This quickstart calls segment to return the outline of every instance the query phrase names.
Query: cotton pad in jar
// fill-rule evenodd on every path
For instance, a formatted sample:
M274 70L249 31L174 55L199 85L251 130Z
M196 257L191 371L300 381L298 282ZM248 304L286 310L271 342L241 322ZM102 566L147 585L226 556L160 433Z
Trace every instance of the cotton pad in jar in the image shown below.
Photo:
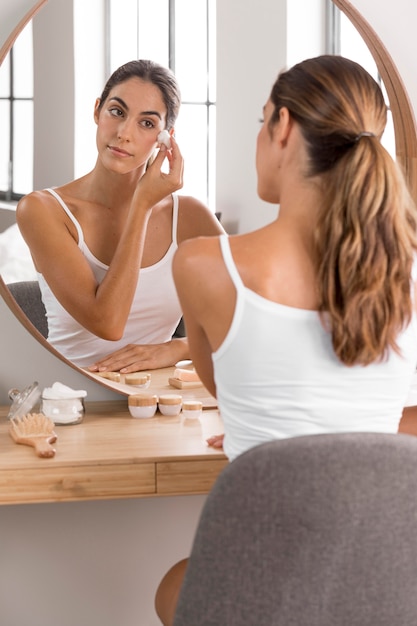
M85 412L84 399L88 393L84 390L74 390L67 386L59 382L55 382L51 387L43 389L41 400L41 411L44 415L52 420L56 424L77 424L81 422Z

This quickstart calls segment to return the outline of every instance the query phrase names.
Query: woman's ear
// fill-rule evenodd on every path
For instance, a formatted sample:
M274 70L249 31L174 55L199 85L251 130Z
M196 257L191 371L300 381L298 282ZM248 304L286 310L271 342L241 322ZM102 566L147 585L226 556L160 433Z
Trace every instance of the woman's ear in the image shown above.
M279 114L279 122L275 125L277 135L277 139L285 146L293 124L292 118L287 107L281 107Z
M94 111L94 120L96 124L98 124L99 112L99 108L101 103L101 99L99 98L97 98L95 102Z

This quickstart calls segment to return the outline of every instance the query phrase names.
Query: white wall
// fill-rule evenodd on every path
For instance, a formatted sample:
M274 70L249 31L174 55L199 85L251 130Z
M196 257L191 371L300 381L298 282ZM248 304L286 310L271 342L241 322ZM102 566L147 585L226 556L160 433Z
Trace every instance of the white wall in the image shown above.
M153 614L153 594L157 582L167 566L187 553L204 497L172 498L0 507L0 624L7 626L155 626L159 622ZM218 2L219 26L219 87L218 190L217 207L231 225L243 232L272 218L275 211L257 200L254 164L257 121L274 78L286 61L286 57L297 53L293 46L288 49L285 31L288 15L283 0L230 0L223 2ZM0 300L0 402L7 402L7 389L15 386L22 387L37 378L47 385L57 378L77 388L88 387L90 399L98 399L107 393L42 349L16 320L4 303ZM403 77L414 106L417 111L417 87L415 76L417 5L411 0L353 0L352 4L362 12L386 44ZM0 45L31 4L30 0L2 0L0 8ZM264 23L254 27L254 17ZM237 59L238 69L232 68Z
M286 65L287 51L287 11L286 2L271 0L217 2L217 87L216 110L217 127L216 150L216 210L222 213L222 222L229 233L244 232L273 219L277 208L272 208L259 200L256 190L255 153L256 138L259 128L259 120L262 116L262 108L268 97L271 86L279 70Z
M93 502L7 506L0 509L0 625L5 626L158 626L159 621L153 611L153 596L158 583L171 565L189 553L203 497L188 497L103 501Z
M35 190L51 186L51 180L56 187L74 179L74 121L75 117L74 104L74 55L61 55L59 50L72 48L74 31L72 1L64 0L53 0L47 4L47 10L41 10L34 21L33 35L34 47L34 62L36 67L43 67L44 71L34 73L34 146L41 146L42 152L34 154L34 172L33 184ZM56 96L52 101L49 97L51 80L56 86ZM53 27L57 21L65 24L65 28L59 29Z
M276 217L277 208L258 199L256 188L255 153L256 138L260 127L259 120L262 116L262 108L268 98L273 82L280 71L309 56L314 56L323 52L324 38L323 0L252 0L241 3L236 0L217 3L217 91L216 108L217 114L216 163L216 210L222 212L222 221L228 233L245 232L258 228Z

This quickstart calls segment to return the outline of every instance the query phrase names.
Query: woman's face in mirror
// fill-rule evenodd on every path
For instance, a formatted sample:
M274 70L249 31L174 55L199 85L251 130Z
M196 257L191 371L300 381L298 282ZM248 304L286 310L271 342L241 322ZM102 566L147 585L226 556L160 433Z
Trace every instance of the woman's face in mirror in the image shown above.
M165 128L166 118L166 109L160 89L150 82L135 78L131 78L126 81L114 86L106 100L101 104L100 100L96 101L94 116L97 127L97 143L98 155L104 165L111 170L121 171L125 172L135 170L139 167L144 166L151 156L158 143L157 139L159 132Z

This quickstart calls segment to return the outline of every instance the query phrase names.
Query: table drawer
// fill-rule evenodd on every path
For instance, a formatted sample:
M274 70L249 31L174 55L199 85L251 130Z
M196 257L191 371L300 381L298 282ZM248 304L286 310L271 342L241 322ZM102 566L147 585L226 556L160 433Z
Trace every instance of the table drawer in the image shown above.
M163 462L157 463L156 476L156 489L158 495L191 494L204 494L210 491L215 481L220 473L228 463L227 459L220 459L218 460L185 461L173 462Z
M3 470L0 474L0 503L5 504L39 502L48 502L115 498L134 497L150 495L155 495L156 490L155 479L155 463L110 464L69 467L44 467L34 471L24 472L24 476L17 470Z

